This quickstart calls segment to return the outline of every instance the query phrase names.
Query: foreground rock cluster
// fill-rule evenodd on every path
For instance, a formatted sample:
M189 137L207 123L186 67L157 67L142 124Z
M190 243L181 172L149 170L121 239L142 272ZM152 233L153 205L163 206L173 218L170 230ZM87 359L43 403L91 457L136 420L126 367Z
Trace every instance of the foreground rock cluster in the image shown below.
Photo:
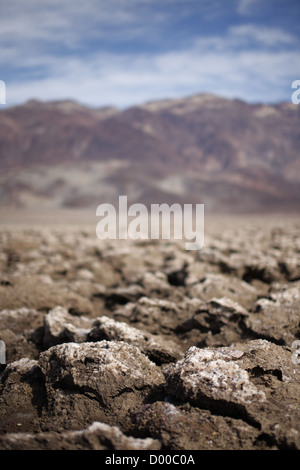
M90 227L2 227L0 235L0 339L5 342L7 365L0 365L0 449L125 449L129 450L260 449L300 449L300 361L295 360L295 342L300 340L300 241L298 237L300 224L296 219L268 220L237 219L208 224L204 249L199 252L186 251L183 243L176 241L99 241Z

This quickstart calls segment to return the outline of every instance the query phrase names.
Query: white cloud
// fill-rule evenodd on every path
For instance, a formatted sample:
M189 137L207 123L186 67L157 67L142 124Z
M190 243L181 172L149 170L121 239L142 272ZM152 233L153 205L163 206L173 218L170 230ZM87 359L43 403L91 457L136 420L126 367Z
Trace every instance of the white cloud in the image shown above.
M115 38L118 33L123 34L137 36L140 32L144 33L148 28L149 34L154 24L161 24L170 19L171 10L163 12L155 10L155 5L161 5L160 0L66 0L62 2L58 0L44 0L40 3L36 0L26 0L25 4L23 0L7 0L1 5L0 28L0 36L2 41L16 42L20 39L24 42L30 42L39 40L53 44L63 41L64 45L74 46L86 38L101 37L106 38L111 35ZM151 15L144 15L147 7L151 10ZM177 0L163 0L173 3Z
M153 99L186 95L203 91L210 91L230 98L238 97L252 101L273 102L281 98L285 86L289 87L290 76L297 77L299 69L299 59L294 51L284 51L280 52L247 50L233 50L222 41L222 49L215 38L215 47L207 48L207 41L198 41L193 48L179 52L170 52L146 57L142 55L136 56L98 54L85 59L78 58L67 61L62 58L44 58L50 71L46 79L7 83L7 102L22 102L33 97L44 100L73 98L92 106L113 105L125 107ZM229 45L233 38L229 37Z
M253 10L261 0L238 0L238 8L237 6L238 12L242 15L247 15L251 14Z
M230 34L240 40L244 41L244 43L250 41L248 40L253 40L263 45L271 46L275 46L285 44L292 44L297 40L294 36L287 32L279 28L266 27L258 26L254 24L245 24L241 25L230 27Z
M115 10L112 16L111 0L88 0L84 2L44 0L42 9L36 8L36 0L27 0L22 16L14 15L16 5L25 5L21 0L6 1L0 20L1 41L0 54L0 69L14 68L15 78L7 82L7 105L19 103L32 98L47 100L73 98L90 105L98 106L111 104L124 107L153 99L180 96L205 91L213 92L229 97L238 97L252 101L275 101L284 97L285 88L290 86L290 80L299 78L300 64L297 40L285 30L252 24L234 25L222 36L199 36L183 49L166 52L145 53L137 50L130 53L105 52L105 47L98 50L92 49L84 54L81 45L87 35L90 39L105 37L110 28L115 27L114 39L118 33L117 25L122 25L133 38L143 37L151 27L146 20L139 24L139 13L133 8L127 10L128 0L114 0ZM240 0L238 5L245 13L257 0ZM130 4L150 5L160 0L131 0ZM61 44L69 49L70 54L66 56L56 49ZM162 13L156 15L155 22L162 23L167 20ZM207 12L208 1L203 1L203 9ZM172 4L177 0L165 0ZM92 21L86 20L92 16Z

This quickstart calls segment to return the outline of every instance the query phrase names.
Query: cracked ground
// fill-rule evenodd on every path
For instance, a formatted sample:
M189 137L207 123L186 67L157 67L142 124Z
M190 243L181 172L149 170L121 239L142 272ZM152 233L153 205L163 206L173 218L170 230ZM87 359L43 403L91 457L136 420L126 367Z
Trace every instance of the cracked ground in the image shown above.
M205 243L201 251L187 251L181 241L97 240L94 226L76 225L2 225L0 229L0 339L6 345L6 364L0 366L0 449L164 449L168 450L237 449L300 449L300 364L295 347L300 339L300 222L296 217L237 217L206 220Z

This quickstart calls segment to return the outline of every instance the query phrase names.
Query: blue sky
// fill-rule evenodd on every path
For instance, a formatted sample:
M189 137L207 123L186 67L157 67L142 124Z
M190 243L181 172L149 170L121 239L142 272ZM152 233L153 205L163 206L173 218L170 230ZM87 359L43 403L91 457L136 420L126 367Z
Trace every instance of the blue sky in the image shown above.
M32 98L44 100L74 99L85 104L97 107L111 105L123 108L151 100L187 96L198 93L207 92L230 98L238 98L251 102L275 103L281 101L290 101L292 81L300 78L300 0L38 0L0 0L0 79L6 82L8 106L22 103Z

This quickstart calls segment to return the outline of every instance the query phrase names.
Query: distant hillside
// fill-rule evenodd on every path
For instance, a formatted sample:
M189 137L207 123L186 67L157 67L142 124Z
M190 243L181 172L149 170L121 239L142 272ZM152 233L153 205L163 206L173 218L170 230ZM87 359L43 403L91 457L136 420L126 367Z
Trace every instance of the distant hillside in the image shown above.
M12 107L0 112L0 207L82 207L95 206L105 201L116 201L119 194L128 194L129 201L149 204L153 202L203 202L213 211L297 209L300 201L300 107L289 103L275 105L249 104L239 100L230 100L208 94L200 94L189 98L155 101L121 111L114 108L91 109L73 101L64 101L44 103L33 100L21 106Z

